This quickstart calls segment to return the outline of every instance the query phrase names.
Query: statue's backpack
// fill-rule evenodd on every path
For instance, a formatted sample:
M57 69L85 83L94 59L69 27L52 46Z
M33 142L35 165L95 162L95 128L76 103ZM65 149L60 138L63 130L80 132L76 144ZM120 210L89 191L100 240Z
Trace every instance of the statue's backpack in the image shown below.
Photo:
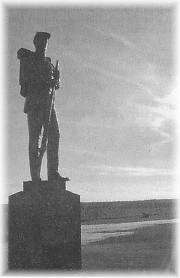
M26 78L25 70L28 63L29 65L30 60L32 60L34 55L34 52L24 48L20 48L17 53L17 57L20 61L20 65L19 78L19 83L21 87L20 91L20 95L24 97L28 96L27 95L26 81L27 77Z

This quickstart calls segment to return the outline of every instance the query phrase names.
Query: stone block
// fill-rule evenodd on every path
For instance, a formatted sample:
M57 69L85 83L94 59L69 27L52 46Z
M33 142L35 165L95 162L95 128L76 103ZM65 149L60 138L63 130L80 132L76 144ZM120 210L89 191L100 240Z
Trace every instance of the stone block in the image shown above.
M9 196L9 207L8 226L9 235L8 262L10 270L70 270L81 269L81 231L80 208L80 196L66 190L65 188L65 184L50 184L46 181L43 181L39 184L34 184L31 182L23 182L23 191L17 193Z

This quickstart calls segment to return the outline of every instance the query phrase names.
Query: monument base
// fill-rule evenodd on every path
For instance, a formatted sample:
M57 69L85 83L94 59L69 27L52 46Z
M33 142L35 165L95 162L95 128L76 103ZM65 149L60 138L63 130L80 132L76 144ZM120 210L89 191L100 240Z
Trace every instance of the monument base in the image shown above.
M81 232L80 209L80 196L66 190L65 184L51 184L47 181L42 181L38 184L37 185L30 181L23 183L23 191L17 193L9 196L9 217L8 215L9 235L8 262L9 270L77 270L81 268Z

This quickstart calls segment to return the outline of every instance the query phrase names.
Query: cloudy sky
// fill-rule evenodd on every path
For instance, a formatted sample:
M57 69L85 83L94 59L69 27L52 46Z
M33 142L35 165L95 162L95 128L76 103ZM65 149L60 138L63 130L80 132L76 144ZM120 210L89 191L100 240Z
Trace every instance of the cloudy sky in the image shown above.
M30 179L28 160L28 133L26 115L22 113L24 100L19 94L19 87L18 83L19 65L16 55L18 49L24 47L33 50L33 38L36 31L46 31L51 33L47 55L51 57L53 62L59 59L62 72L63 87L56 93L56 107L58 115L61 133L60 152L60 172L65 176L69 176L71 180L68 184L68 189L81 195L81 201L102 201L127 200L174 197L173 182L175 137L174 133L175 89L174 51L173 47L175 22L174 7L137 6L121 7L65 7L59 6L55 8L10 7L6 9L7 41L6 56L8 64L7 112L6 132L7 142L7 168L6 183L9 195L22 189L22 181ZM46 158L43 163L42 178L46 179Z

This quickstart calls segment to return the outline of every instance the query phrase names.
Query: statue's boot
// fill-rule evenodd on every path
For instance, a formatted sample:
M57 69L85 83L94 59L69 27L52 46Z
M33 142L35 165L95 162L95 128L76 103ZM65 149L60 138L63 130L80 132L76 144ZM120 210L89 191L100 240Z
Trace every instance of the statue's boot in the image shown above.
M39 185L41 182L41 178L32 178L32 181L34 185Z
M71 180L67 177L63 177L56 171L53 172L48 174L48 181L51 182L65 182Z

